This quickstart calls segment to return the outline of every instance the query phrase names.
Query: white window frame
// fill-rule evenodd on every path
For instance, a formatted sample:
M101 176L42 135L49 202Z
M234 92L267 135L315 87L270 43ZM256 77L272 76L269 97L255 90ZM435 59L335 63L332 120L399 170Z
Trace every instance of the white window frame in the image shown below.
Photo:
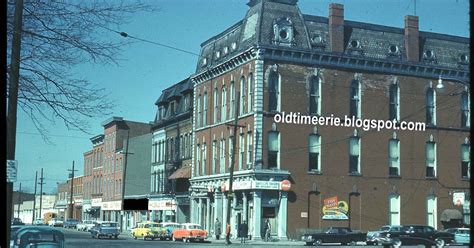
M352 140L356 140L358 145L358 150L357 148L358 156L357 154L358 158L357 171L355 172L351 172L350 169L350 160L349 163L349 174L358 175L362 174L361 169L361 138L357 130L354 130L353 136L350 137L349 142L349 153L350 157L352 155L350 151L351 151L351 142Z
M468 88L466 87L464 91L461 94L461 115L466 115L466 119L463 121L462 119L464 118L461 118L462 124L461 122L461 127L468 128L470 127L470 96ZM464 100L466 100L466 103L464 103Z
M322 88L321 77L318 76L318 75L314 75L310 77L309 96L309 110L312 110L311 109L311 98L315 97L317 105L316 112L312 112L310 111L310 114L315 114L319 116L321 115L321 110L322 96L321 92ZM313 87L313 81L316 81L317 87L316 85L317 90L316 88L317 95L316 93L312 91Z
M245 158L245 136L243 132L239 135L239 170L245 169L244 168L245 163L246 165Z
M202 120L203 120L202 126L206 126L207 124L207 118L208 114L207 116L208 110L208 99L207 92L204 92L203 97L203 116Z
M247 113L246 104L245 105L246 89L246 80L244 76L242 76L240 80L240 94L239 111L239 115L243 115L243 114Z
M219 146L220 155L219 168L219 173L221 174L225 173L225 164L226 156L225 158L226 150L226 142L224 138L222 138L220 142L220 148Z
M212 166L211 170L212 170L211 174L213 175L216 174L217 158L217 142L214 138L212 145L213 143L212 148Z
M426 199L426 221L427 225L437 229L437 197L433 195L432 196L428 196Z
M362 107L361 109L362 101L362 85L360 80L358 79L353 79L350 84L350 105L352 105L352 101L356 101L357 103L357 112L355 116L355 117L360 119L362 115ZM354 91L352 90L354 82L358 83L357 84L357 90L356 95L352 95L353 92L354 94ZM353 113L349 113L350 115Z
M252 167L253 159L253 139L252 132L250 131L248 132L247 133L247 168L251 168Z
M226 121L227 119L227 91L225 86L223 86L222 89L222 94L221 92L222 97L221 107L221 121Z
M318 162L318 168L316 169L310 169L310 161L308 161L308 171L313 172L317 172L317 173L321 172L321 135L320 135L316 132L314 133L313 131L308 137L308 160L309 158L309 154L312 153L317 153L318 155L317 164ZM312 136L317 137L317 140L315 145L314 146L316 147L312 147L311 141L311 137L314 137ZM316 152L311 152L314 151Z
M229 110L229 114L228 118L230 119L234 118L235 112L235 85L234 81L231 81L230 86L230 101Z
M389 225L400 225L401 213L400 204L401 200L401 196L398 194L390 194L389 197L389 217L388 215L389 221Z
M392 118L392 116L390 116L390 120L396 119L394 120L399 121L400 121L400 86L398 82L397 81L393 83L392 83L389 89L389 107L390 109L392 105L391 98L391 94L393 94L392 90L395 90L395 96L396 98L394 103L393 104L395 107L395 118ZM389 109L389 113L390 115L390 111Z
M425 159L426 167L432 167L434 171L434 176L433 178L437 178L437 144L434 140L432 135L430 135L430 139L425 144ZM429 144L433 144L434 154L434 162L430 164L428 161L428 149ZM425 176L429 178L431 178L427 176L427 173L425 173Z
M247 80L248 85L247 89L248 89L247 106L248 113L253 111L253 105L254 87L254 82L253 73L249 73Z
M391 175L389 172L389 176L399 176L401 175L400 168L400 140L396 137L396 133L394 132L393 138L389 139L389 147L388 145L389 153L389 168L397 168L397 175ZM394 158L394 155L392 153L393 149L392 146L395 145L396 147L396 153L398 154L398 158L397 156L395 160Z
M202 153L201 148L199 142L196 146L196 163L195 163L198 167L195 171L197 175L195 176L199 176L200 174L201 169L200 166L202 166L201 161L201 151Z
M281 112L281 75L277 72L272 70L270 73L269 78L268 87L269 85L268 92L269 96L268 109L270 111L274 111ZM272 78L274 74L276 77L276 83L278 83L277 92L275 92L276 96L276 102L277 100L276 106L276 110L271 110L270 107L270 94L273 93L269 90L272 89Z
M430 84L426 92L426 103L425 101L426 107L426 118L428 117L428 109L429 111L428 105L429 107L428 98L428 94L432 93L433 97L432 95L433 102L432 104L433 106L433 112L431 113L432 117L432 123L428 122L428 119L426 119L426 123L428 125L436 126L437 124L437 112L436 95L436 91L433 87L432 82L430 82Z
M214 105L213 122L214 124L218 123L218 114L219 106L218 99L219 101L218 93L218 89L216 86L214 89L214 100L213 98Z

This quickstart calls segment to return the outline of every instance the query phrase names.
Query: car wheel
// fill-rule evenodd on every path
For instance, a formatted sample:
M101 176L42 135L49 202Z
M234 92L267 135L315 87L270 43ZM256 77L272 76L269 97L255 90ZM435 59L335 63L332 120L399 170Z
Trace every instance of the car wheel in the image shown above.
M315 245L322 245L323 241L322 243L322 239L319 239L315 241L314 244Z
M118 239L118 235L114 235L114 239Z
M97 234L96 237L98 239L100 239L100 234Z
M435 239L436 247L444 247L445 243L446 242L442 239L440 238L436 238L438 239Z
M136 241L137 237L136 236L132 234L133 237Z

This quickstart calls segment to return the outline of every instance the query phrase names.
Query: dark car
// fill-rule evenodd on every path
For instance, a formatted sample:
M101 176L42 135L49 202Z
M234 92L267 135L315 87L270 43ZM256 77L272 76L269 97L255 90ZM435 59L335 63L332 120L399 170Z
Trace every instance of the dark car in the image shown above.
M319 233L305 234L302 236L302 240L308 245L320 245L323 243L340 243L343 245L360 241L366 241L366 233L352 231L349 227L330 227L327 231L323 233Z
M68 219L63 223L63 227L66 228L74 228L74 229L76 228L78 223L79 223L79 220L75 219Z
M95 226L90 229L91 237L100 239L102 237L114 238L117 239L120 233L120 228L117 222L103 221L105 222L99 222L95 224Z
M366 243L368 245L376 245L384 243L381 241L384 239L385 239L382 234L390 232L391 233L401 232L402 228L402 226L398 225L384 225L386 226L382 226L379 230L375 231L371 231L367 232Z
M11 222L11 225L14 226L14 225L17 226L21 225L25 225L20 218L13 218Z
M12 238L11 247L14 248L39 247L50 248L65 248L65 241L64 234L60 231L51 227L41 226L24 226L12 234Z
M420 225L404 225L401 232L387 232L380 234L385 238L382 244L387 245L385 244L392 245L398 247L402 245L420 245L442 247L446 244L452 243L454 239L454 234L437 230L430 226Z

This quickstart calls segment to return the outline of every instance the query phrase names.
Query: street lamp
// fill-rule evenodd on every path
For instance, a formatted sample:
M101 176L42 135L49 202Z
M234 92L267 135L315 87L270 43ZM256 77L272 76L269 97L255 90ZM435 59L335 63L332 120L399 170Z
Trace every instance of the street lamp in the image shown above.
M349 193L348 206L348 227L351 228L351 209L352 211L351 204L351 196L356 196L356 197L360 196L360 191L359 193L358 189L356 185L354 185L351 192Z
M437 92L438 90L441 93L443 93L445 89L445 87L443 83L443 79L441 76L442 75L439 75L437 87L436 85ZM444 79L450 81L454 81L463 84L464 86L468 86L469 84L469 82L460 80L459 79L451 78L444 78Z
M312 190L308 191L307 200L307 229L311 228L310 227L310 196L311 194L318 195L320 194L320 192L317 187L316 183L313 182L312 186Z

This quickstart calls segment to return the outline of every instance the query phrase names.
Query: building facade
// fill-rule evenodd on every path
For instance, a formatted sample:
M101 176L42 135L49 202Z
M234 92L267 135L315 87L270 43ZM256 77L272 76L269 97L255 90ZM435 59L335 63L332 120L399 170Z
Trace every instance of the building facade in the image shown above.
M88 151L84 153L84 178L83 180L84 184L83 215L83 219L88 220L97 220L101 219L101 215L102 191L102 181L103 177L102 173L103 167L104 141L104 135L100 134L95 136L90 139L92 144L92 150Z
M329 6L329 17L305 15L299 11L296 0L251 0L244 19L203 43L196 71L191 77L194 87L193 142L191 190L191 220L212 232L214 220L218 218L225 225L227 217L227 203L230 198L232 236L236 237L237 226L245 220L249 225L249 233L256 239L261 238L264 220L271 222L272 234L280 239L299 238L304 231L342 225L366 231L388 224L425 224L441 229L454 225L468 225L470 197L469 192L470 165L469 38L419 31L417 16L406 16L404 29L344 20L344 6L335 3ZM232 155L234 155L234 177L232 198L227 197L229 172ZM390 121L392 126L376 129L366 125L367 120ZM465 219L454 223L446 216L454 210L465 215ZM404 122L424 127L424 131L402 130L400 125ZM340 205L338 215L330 214L331 204ZM463 202L455 202L453 195L464 194ZM234 120L237 115L237 129L234 134Z
M57 215L57 210L54 208L56 199L56 195L48 195L44 194L41 198L38 194L36 197L36 204L31 200L24 201L20 204L15 206L14 210L15 216L19 218L26 224L32 224L33 218L33 206L35 206L35 219L45 219L44 215L48 213L56 213ZM40 210L40 201L42 202ZM19 212L18 210L19 207Z

